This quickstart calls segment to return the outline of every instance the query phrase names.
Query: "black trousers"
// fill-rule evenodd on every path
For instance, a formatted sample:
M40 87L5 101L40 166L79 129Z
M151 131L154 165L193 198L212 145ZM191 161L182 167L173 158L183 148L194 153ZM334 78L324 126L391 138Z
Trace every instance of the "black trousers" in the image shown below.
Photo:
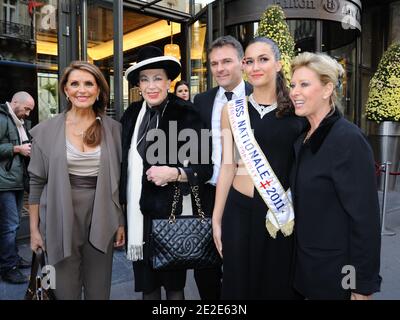
M221 295L221 291L222 271L220 266L215 268L199 269L194 269L194 275L195 281L199 291L200 298L203 300L219 300ZM204 193L201 195L203 211L208 215L212 214L214 206L216 187L209 184L204 185Z

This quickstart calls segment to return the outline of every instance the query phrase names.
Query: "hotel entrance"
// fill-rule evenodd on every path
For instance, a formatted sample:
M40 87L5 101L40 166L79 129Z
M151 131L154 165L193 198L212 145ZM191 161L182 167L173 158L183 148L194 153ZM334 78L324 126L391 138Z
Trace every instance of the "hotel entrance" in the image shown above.
M206 54L206 22L204 17L207 12L207 4L211 2L206 0L198 1L165 0L151 1L125 1L87 0L73 1L58 1L62 6L58 16L59 72L73 60L78 59L87 60L100 67L110 86L110 106L106 113L118 119L131 102L140 99L138 88L130 87L128 83L123 76L125 70L130 66L136 63L138 51L144 46L151 45L160 48L165 54L174 56L181 60L182 70L181 78L192 83L192 93L194 94L206 88L207 77ZM60 101L61 111L65 105L65 101Z
M10 100L13 93L20 90L28 91L34 98L38 106L30 116L30 127L55 115L65 108L66 102L59 95L58 80L63 69L73 60L87 60L100 67L110 85L111 93L108 114L119 118L129 103L139 98L137 90L129 87L123 76L126 69L136 62L137 54L140 48L146 45L153 45L180 59L183 69L181 77L192 84L192 95L207 89L206 47L208 42L206 38L209 6L212 0L151 0L146 1L132 0L128 1L116 0L43 0L37 1L0 0L0 81L2 85L0 89L0 98L2 102Z
M290 31L294 39L296 53L307 51L312 52L323 52L335 58L344 68L345 72L338 89L338 101L346 118L360 126L362 125L361 82L355 80L360 78L361 48L361 12L362 6L360 0L308 1L299 2L283 0L270 0L263 3L256 0L249 0L245 2L234 0L226 5L225 18L225 27L226 33L236 36L244 46L256 34L260 17L268 5L277 5L281 6L286 16Z

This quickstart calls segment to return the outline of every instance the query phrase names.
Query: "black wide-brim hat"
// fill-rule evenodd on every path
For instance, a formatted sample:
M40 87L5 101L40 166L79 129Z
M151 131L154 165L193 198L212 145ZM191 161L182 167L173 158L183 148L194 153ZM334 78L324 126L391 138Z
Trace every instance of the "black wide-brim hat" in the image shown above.
M138 85L139 75L140 71L150 69L165 69L168 79L173 80L180 74L181 70L181 65L178 59L174 57L170 56L164 56L162 52L159 48L152 46L146 46L139 50L138 55L137 63L129 68L125 71L125 76L128 81L133 85Z

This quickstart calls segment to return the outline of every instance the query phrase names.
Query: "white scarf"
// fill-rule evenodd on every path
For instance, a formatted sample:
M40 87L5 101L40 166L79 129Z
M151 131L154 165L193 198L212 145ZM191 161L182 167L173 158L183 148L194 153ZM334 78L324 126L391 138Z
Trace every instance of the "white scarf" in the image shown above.
M146 102L143 101L142 107L137 118L129 152L128 157L128 170L127 193L127 222L128 226L127 249L127 259L132 261L143 260L143 215L140 209L140 200L142 188L143 160L137 150L137 138L140 125L143 120L144 115L146 111Z
M19 135L21 144L26 142L28 141L28 137L24 127L23 126L24 122L23 119L19 119L14 112L10 104L11 103L6 102L9 112L17 128Z

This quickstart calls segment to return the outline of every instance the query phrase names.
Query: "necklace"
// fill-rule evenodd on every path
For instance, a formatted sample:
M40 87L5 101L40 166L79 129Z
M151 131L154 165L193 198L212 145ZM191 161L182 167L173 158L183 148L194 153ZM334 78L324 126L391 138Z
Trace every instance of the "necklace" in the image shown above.
M272 104L268 106L259 105L255 100L253 96L253 94L252 93L249 97L249 100L253 106L258 112L260 115L261 120L266 114L276 109L277 107L277 102L275 102Z
M66 120L69 122L69 127L70 131L73 136L81 137L83 139L86 132L86 129L83 129L79 126L77 125L79 124L78 120L69 118L69 119Z

